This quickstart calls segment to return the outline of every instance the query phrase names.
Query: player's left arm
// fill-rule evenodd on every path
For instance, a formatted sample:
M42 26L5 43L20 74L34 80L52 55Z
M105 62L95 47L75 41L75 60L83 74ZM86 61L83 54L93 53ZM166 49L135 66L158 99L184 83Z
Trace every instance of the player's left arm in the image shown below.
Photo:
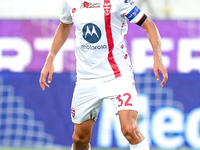
M160 77L159 76L158 72L161 72L163 76L163 79L159 86L163 87L164 86L168 79L168 75L167 70L164 66L162 62L161 45L161 38L158 30L156 26L152 20L147 17L144 22L143 22L141 26L146 32L149 40L152 46L154 55L154 64L153 68L155 75L155 76L158 81Z

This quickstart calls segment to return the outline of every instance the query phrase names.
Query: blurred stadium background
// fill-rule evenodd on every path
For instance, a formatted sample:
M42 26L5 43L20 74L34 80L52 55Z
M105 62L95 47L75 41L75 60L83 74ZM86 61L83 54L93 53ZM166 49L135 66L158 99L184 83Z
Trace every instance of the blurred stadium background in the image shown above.
M38 82L41 70L51 45L53 36L59 22L59 18L62 8L62 0L0 0L0 149L5 150L16 149L14 150L48 149L52 149L56 150L67 149L71 146L72 140L73 125L70 118L70 108L71 100L75 79L75 59L73 51L74 37L74 28L68 40L62 48L55 61L55 73L50 88L43 92L40 89ZM162 37L163 63L167 67L169 74L169 79L165 87L161 88L156 80L152 71L152 51L146 35L142 29L133 24L129 24L129 32L126 38L126 44L132 61L136 84L141 104L138 123L140 129L147 138L152 149L158 149L160 150L169 149L173 150L178 149L186 150L191 149L200 149L200 74L200 15L200 0L134 0L137 4L148 16L152 18L158 27ZM114 114L114 110L110 106L110 102L105 100L102 107L99 117L95 124L91 141L92 147L100 149L114 149L115 148L128 149L128 144L121 133L118 119Z

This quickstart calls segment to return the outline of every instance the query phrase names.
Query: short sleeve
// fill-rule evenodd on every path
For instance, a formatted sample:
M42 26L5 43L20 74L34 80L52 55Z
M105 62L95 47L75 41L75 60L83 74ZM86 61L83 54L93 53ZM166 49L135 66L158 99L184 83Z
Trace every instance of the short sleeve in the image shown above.
M67 3L67 0L64 0L63 5L62 13L60 17L60 21L64 23L69 24L73 22L70 11L69 6Z
M129 22L139 24L137 25L142 25L142 24L145 20L147 17L141 9L140 9L136 6L134 1L132 0L119 0L121 4L119 7L120 7L120 15L124 15L129 21Z

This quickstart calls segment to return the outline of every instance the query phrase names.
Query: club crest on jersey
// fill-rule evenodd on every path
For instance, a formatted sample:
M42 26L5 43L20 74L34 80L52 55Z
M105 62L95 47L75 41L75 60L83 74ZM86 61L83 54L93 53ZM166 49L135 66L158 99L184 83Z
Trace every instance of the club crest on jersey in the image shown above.
M104 9L104 13L107 15L109 15L111 10L111 4L109 3L104 3L103 7Z

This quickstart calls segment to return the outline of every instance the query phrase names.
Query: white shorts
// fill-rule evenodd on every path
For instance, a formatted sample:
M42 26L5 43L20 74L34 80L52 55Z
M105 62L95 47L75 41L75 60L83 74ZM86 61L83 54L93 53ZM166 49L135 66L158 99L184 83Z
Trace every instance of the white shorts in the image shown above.
M89 80L81 80L77 81L73 95L73 97L71 107L71 114L72 122L75 123L80 124L85 121L91 119L92 119L96 120L104 99L108 100L109 98L113 103L117 112L121 110L138 110L138 107L137 92L135 88L135 83L133 77L134 76L126 76L122 76L115 79L108 81L100 82Z

